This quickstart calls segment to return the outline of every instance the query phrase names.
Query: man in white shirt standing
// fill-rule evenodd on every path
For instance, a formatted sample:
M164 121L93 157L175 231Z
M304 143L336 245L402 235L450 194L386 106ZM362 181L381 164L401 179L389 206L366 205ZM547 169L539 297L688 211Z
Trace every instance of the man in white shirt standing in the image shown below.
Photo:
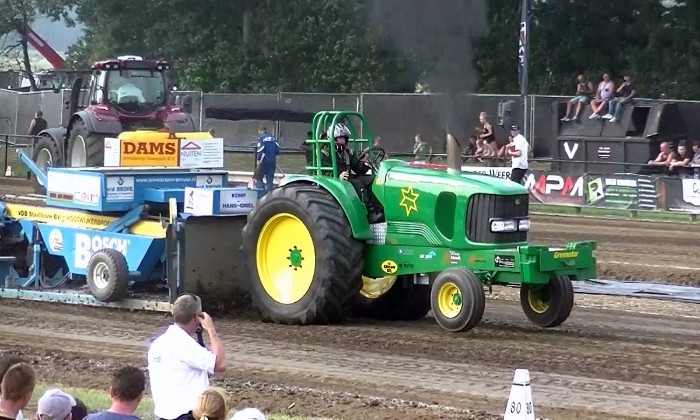
M512 158L512 170L510 179L515 182L521 183L528 169L528 164L529 144L525 138L520 132L518 125L512 125L511 130L512 142L507 145L507 152Z
M154 413L157 418L165 420L183 419L189 416L191 411L196 405L199 397L209 386L209 374L224 372L226 368L224 352L211 317L202 310L200 297L190 294L185 294L176 300L172 309L174 324L169 326L166 332L153 341L148 352L148 364L151 392L154 404ZM198 343L193 336L199 326L208 333L211 346L211 351Z

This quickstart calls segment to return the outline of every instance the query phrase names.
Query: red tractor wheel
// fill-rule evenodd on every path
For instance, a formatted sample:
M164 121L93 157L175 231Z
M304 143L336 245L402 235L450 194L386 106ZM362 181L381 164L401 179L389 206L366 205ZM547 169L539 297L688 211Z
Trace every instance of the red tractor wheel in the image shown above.
M103 166L104 160L104 136L89 131L83 120L80 119L76 121L71 130L69 139L68 152L66 158L67 165L71 167L88 167Z

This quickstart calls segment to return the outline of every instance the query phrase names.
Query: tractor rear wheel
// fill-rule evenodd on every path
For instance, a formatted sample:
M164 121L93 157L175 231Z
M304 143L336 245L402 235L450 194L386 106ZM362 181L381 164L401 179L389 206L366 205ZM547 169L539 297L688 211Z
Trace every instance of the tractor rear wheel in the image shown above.
M82 119L78 119L71 129L70 133L66 163L71 167L88 167L103 166L104 162L104 136L96 133L91 133Z
M538 288L534 288L526 284L522 284L520 288L520 298L521 306L527 318L536 325L543 328L552 328L561 325L569 316L572 310L574 303L574 292L571 280L566 276L557 276L551 278L547 284Z
M36 143L32 157L32 161L46 174L48 166L56 167L61 166L61 161L60 150L57 144L50 136L42 135ZM37 194L46 194L46 186L39 182L36 176L32 175L34 192Z
M356 316L375 319L396 321L401 320L410 321L424 318L431 309L430 296L430 287L412 283L412 275L399 276L385 293L376 296L369 293L364 293L364 287L353 300L352 309ZM363 277L363 281L379 281ZM389 279L389 275L385 279Z
M361 278L363 266L363 243L353 238L348 219L339 204L326 190L310 185L278 187L263 197L249 215L247 224L243 230L243 247L249 272L251 299L264 319L279 323L304 325L336 322L344 316L349 299L359 292L362 285Z
M460 332L469 330L475 327L482 319L485 307L485 295L482 283L474 273L461 267L454 267L442 271L436 278L431 289L431 299L432 309L437 322L443 328L452 332Z

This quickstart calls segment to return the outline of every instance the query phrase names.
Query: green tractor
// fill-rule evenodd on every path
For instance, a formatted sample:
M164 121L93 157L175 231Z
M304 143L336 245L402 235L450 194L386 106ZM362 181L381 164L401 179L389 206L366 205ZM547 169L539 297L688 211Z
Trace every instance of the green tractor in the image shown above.
M461 171L458 144L448 135L448 170L419 168L399 159L385 159L385 150L372 148L372 136L364 116L358 112L322 111L312 121L311 157L306 174L286 175L280 186L262 198L250 214L243 232L243 248L249 273L249 290L254 304L267 321L300 325L338 322L346 315L393 320L415 320L425 317L431 309L439 325L450 332L466 331L475 327L482 319L485 303L484 287L495 285L519 285L521 305L527 318L536 325L546 328L557 327L569 317L574 303L573 281L590 279L596 277L595 241L572 242L558 249L527 244L529 195L526 188L509 180ZM354 169L365 164L371 173L344 179L349 161ZM347 130L346 139L336 137L339 127Z

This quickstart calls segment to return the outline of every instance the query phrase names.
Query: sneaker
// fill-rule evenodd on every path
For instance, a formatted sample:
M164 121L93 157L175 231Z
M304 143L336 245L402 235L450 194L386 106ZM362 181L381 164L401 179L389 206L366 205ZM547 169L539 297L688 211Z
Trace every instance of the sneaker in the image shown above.
M599 117L599 115L595 113L594 113L590 115L589 118L590 119L594 119Z
M612 123L616 122L618 120L614 117L612 117L609 122Z
M614 117L610 114L606 114L601 118L606 119L610 119Z
M577 122L580 121L580 117L579 116L575 116L573 119L573 121Z
M568 122L572 120L567 116L565 116L565 117L560 120L560 121L564 122Z

